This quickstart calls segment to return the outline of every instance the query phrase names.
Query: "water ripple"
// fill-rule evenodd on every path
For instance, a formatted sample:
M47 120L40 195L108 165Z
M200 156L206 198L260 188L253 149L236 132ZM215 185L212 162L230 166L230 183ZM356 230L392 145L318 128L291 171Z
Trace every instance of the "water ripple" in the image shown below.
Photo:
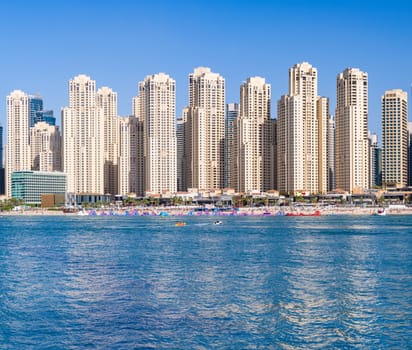
M41 218L33 217L3 218L0 222L0 343L4 349L128 349L132 348L159 349L311 349L340 348L351 349L408 348L412 342L412 217L384 218L333 217L307 218L224 218L224 224L218 227L212 225L212 217L187 218L187 227L175 228L173 218L134 217L130 218Z

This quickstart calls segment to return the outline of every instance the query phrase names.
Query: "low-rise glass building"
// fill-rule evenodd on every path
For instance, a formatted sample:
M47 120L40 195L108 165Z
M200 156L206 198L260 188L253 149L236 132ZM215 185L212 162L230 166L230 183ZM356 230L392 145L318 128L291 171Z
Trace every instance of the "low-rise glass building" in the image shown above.
M29 171L16 171L11 174L11 194L13 198L24 200L23 201L27 204L41 205L41 198L43 194L65 194L67 189L66 178L66 174L61 172L51 172Z

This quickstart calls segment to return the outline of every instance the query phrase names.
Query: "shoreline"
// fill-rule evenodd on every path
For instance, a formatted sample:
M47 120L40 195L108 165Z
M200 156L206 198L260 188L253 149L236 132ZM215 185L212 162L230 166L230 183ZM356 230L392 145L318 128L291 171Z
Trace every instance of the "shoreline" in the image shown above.
M367 207L363 208L357 207L341 207L337 206L325 207L295 207L268 207L252 208L246 207L221 210L213 208L204 208L200 211L195 209L199 207L133 207L117 209L86 209L79 211L66 213L61 210L33 209L14 211L0 212L0 216L140 216L179 217L202 216L259 216L263 217L282 216L319 216L342 215L364 216L365 215L376 215L378 211L381 207ZM385 208L386 215L412 215L412 207L406 207L402 208L398 207L392 208Z

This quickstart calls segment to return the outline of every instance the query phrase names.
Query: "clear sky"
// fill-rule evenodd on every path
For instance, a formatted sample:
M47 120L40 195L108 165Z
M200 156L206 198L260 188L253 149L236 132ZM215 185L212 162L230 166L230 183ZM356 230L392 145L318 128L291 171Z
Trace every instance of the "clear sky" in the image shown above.
M188 75L196 66L206 66L219 73L226 79L226 102L239 102L239 85L249 76L263 76L272 86L272 117L276 117L276 104L280 96L288 92L288 69L296 63L307 61L318 69L320 95L331 97L331 114L335 111L336 75L348 67L357 67L369 74L369 130L380 133L380 97L387 89L400 88L410 93L412 78L412 0L372 1L327 1L199 0L193 1L123 0L17 1L3 1L0 8L0 123L6 125L6 97L13 89L20 89L28 93L38 93L43 96L46 109L52 109L60 121L60 107L68 105L68 80L79 74L87 74L97 81L97 87L108 86L118 93L119 115L131 114L132 97L137 95L137 85L146 75L163 72L173 76L177 85L177 116L188 101Z

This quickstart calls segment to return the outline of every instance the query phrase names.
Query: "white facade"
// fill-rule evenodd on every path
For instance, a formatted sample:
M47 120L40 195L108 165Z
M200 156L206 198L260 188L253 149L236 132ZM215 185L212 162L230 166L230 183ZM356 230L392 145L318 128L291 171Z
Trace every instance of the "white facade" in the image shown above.
M328 148L327 153L328 161L327 159L328 165L328 191L332 191L336 188L335 183L335 120L333 116L329 116L328 127L328 137L327 135L328 141Z
M31 169L35 171L50 172L61 171L61 137L59 127L50 125L45 122L37 122L30 130L31 165Z
M119 185L119 194L124 195L134 194L138 196L143 196L143 166L139 164L142 162L142 157L139 158L139 154L144 152L139 152L137 145L138 141L142 136L142 122L138 120L134 115L129 117L123 117L119 118L119 158L118 163L119 173L118 177Z
M98 108L96 102L96 82L85 75L79 75L69 82L69 107L63 108L62 113L63 165L63 170L67 176L67 186L68 192L75 193L85 193L104 194L104 113L102 108Z
M160 194L166 192L176 193L177 188L177 179L176 134L176 114L175 110L176 100L175 81L166 74L161 73L153 75L147 76L144 81L139 83L140 114L143 121L144 145L144 185L146 193L155 193Z
M270 182L270 141L268 138L270 134L269 126L270 120L270 107L271 91L270 84L266 83L264 78L258 77L250 77L240 86L240 95L239 116L236 123L236 139L237 149L236 153L237 157L237 185L236 190L243 192L251 192L256 191L261 192L270 189L269 180Z
M5 177L6 196L11 197L11 173L15 171L27 170L31 170L31 155L29 142L30 137L29 132L29 96L21 90L15 90L6 98L7 108L7 135Z
M356 68L348 68L337 76L337 97L336 120L336 188L352 193L361 192L369 187L369 163L368 140L368 74Z
M300 117L302 106L302 100L301 96L292 96L284 95L278 102L277 135L277 152L278 190L282 193L293 193L303 189L304 185L302 173L303 173L303 161L304 157L301 143L303 139L303 121Z
M397 89L388 91L382 97L382 182L385 187L389 186L406 187L408 182L408 129L407 92Z
M324 193L328 192L329 184L329 153L329 144L328 142L330 117L329 108L329 99L325 97L317 97L317 120L318 126L317 130L318 134L314 139L317 139L318 149L317 153L318 157L318 193Z
M117 108L117 93L107 87L103 87L98 90L96 95L97 99L97 107L103 111L103 116L104 120L103 131L104 137L103 141L104 155L104 193L115 195L119 193L118 186L118 175L119 171L118 167L119 149L119 120Z
M187 145L187 151L188 161L191 165L187 174L187 186L191 188L205 189L211 189L222 188L224 183L224 157L225 103L225 79L218 74L211 72L210 68L202 67L198 67L189 76L189 92L188 131L192 133L191 137L192 143Z
M327 135L329 112L329 103L327 98L318 97L317 86L317 69L306 62L292 66L289 71L289 95L283 96L278 102L277 142L278 148L277 162L278 170L278 190L284 193L323 193L327 191Z

